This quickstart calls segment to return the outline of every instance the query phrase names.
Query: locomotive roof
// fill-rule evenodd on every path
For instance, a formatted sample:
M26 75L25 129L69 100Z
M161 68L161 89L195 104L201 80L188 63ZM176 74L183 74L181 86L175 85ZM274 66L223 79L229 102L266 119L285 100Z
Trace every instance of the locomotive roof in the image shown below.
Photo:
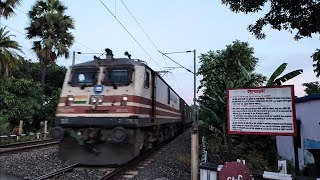
M97 59L90 61L78 64L76 64L73 66L71 67L75 67L92 66L97 66L97 65L101 66L118 65L139 65L146 66L146 62L143 61L138 59L119 58L113 58L115 59Z

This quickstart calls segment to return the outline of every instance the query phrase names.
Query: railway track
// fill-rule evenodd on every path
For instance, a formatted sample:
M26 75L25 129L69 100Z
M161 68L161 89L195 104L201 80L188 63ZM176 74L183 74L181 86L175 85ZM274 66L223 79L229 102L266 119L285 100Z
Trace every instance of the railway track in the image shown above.
M71 171L79 165L77 164L73 164L62 168L50 173L31 179L33 180L42 180L50 178L63 173Z
M168 145L172 141L176 138L178 138L184 132L182 132L180 133L174 137L171 138L165 142L164 142L160 144L154 148L143 153L128 163L116 169L102 177L98 180L108 180L121 179L122 176L125 175L126 172L134 168L140 164L140 162L144 161L145 160L149 157L157 152L161 149Z
M58 144L58 142L57 141L49 140L43 140L39 141L33 141L29 142L17 143L5 145L0 145L0 155L5 154L13 153L17 152L22 151L33 149L41 147L46 147Z

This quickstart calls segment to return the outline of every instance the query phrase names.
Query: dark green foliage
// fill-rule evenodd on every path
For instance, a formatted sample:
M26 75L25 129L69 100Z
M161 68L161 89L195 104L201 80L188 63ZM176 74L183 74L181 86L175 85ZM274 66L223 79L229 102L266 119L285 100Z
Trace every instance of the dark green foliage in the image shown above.
M296 70L288 73L282 76L283 77L276 78L282 74L286 68L287 67L287 63L283 63L277 68L271 76L267 83L267 86L278 85L279 87L283 83L303 73L303 70L301 69Z
M316 81L316 82L303 83L302 85L307 88L304 90L305 91L307 95L316 94L320 94L320 86L319 82Z
M3 74L3 76L8 77L10 74L11 70L17 66L21 57L18 53L18 52L22 53L21 48L21 46L15 41L11 38L15 36L13 35L8 34L11 33L4 28L0 28L0 78Z
M35 100L40 101L40 107L36 109L25 108L29 118L27 122L33 122L28 124L31 126L31 124L33 128L39 129L40 121L47 120L52 124L55 116L55 113L64 79L65 75L67 69L63 66L59 66L55 63L49 66L46 80L45 93L41 92L38 96L35 97L32 93L33 87L35 92L38 92L39 90L41 79L41 67L40 63L36 62L31 62L31 60L22 60L20 64L13 70L12 74L15 78L13 79L20 80L24 80L34 82L38 86L32 85L28 86L29 91L24 94L25 97L29 98L30 102ZM11 82L5 79L1 82L5 84ZM8 127L7 121L3 120L2 124ZM4 106L5 111L12 113L14 112L10 109L6 109ZM12 125L16 125L16 120L12 121ZM20 98L15 96L14 98ZM40 99L36 98L38 97L42 98Z
M62 87L65 75L67 68L63 66L60 66L55 63L48 67L48 71L46 77L45 96L50 96L50 98L53 93L53 92ZM38 82L41 82L41 64L37 62L33 62L30 60L22 60L20 64L12 73L12 77L13 76L17 78L31 79Z
M270 25L273 29L280 30L286 30L290 32L297 31L294 39L299 39L305 37L312 37L313 34L320 34L320 4L318 0L236 0L222 0L222 3L228 6L231 11L238 13L238 12L251 13L251 12L255 13L261 11L263 6L270 6L269 12L264 15L264 17L258 19L255 24L249 25L248 30L253 34L259 39L265 38L266 36L262 31L263 27Z
M314 64L313 63L314 71L315 72L317 77L320 77L320 49L317 49L315 53L311 56L313 60Z
M7 19L14 14L14 8L16 8L16 6L20 5L21 0L1 0L0 3L0 18L3 17Z
M33 116L35 114L40 110L42 106L43 98L40 85L39 83L32 80L26 79L7 78L5 79L1 79L0 86L0 106L1 108L0 113L0 117L5 121L9 121L13 125L18 125L19 121L22 120L32 122Z

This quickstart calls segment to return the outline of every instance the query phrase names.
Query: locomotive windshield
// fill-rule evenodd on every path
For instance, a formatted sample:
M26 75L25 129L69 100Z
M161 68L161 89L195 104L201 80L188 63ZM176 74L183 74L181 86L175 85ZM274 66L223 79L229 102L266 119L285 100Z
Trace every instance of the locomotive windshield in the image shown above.
M75 85L78 84L82 85L84 84L88 85L92 85L96 83L97 79L97 69L95 68L80 68L76 69L73 69L72 76L70 83Z
M107 68L105 74L105 79L104 84L113 86L115 87L119 85L128 85L131 83L132 69L130 68L120 68L113 67L115 68Z

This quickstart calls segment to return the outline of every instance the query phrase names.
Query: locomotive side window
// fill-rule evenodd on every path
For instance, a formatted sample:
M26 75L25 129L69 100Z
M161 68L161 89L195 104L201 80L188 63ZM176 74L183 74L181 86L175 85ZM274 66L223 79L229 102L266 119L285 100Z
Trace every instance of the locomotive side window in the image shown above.
M72 72L70 84L77 85L77 84L80 85L86 84L87 85L92 85L96 83L97 79L97 71L99 70L92 68L75 68L77 69L73 69Z
M144 82L144 86L145 88L149 88L150 84L150 73L149 72L145 72Z

